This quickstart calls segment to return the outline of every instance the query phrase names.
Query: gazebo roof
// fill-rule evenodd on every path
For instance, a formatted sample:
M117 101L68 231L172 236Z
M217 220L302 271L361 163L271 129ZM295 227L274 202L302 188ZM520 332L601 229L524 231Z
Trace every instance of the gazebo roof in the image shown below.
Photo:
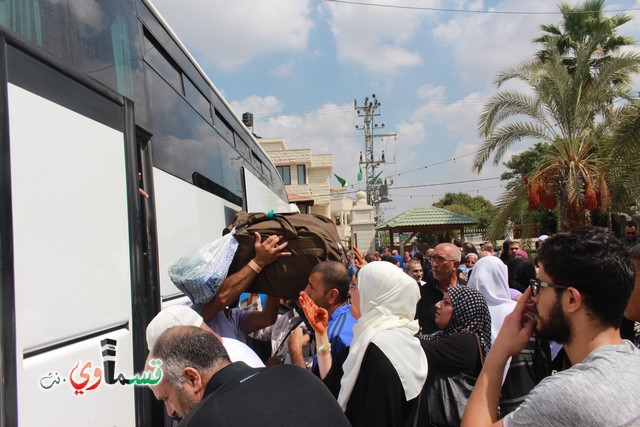
M377 230L391 230L395 232L414 231L425 231L448 230L476 224L479 222L472 218L440 208L430 206L421 208L412 208L405 212L391 219L376 227Z

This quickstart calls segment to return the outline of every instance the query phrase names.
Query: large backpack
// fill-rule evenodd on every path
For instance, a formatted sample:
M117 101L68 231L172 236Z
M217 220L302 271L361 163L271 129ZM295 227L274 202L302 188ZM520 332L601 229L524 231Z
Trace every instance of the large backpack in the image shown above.
M235 237L239 243L236 253L229 269L228 275L235 273L244 267L255 255L254 245L255 239L254 231L260 233L263 239L274 234L282 236L282 242L288 241L285 251L293 253L288 257L282 257L265 267L253 281L247 291L289 298L297 298L300 291L306 287L312 268L321 261L332 260L346 264L344 251L335 225L326 217L314 214L302 214L296 213L274 214L238 212L233 223L224 230L225 234L236 228Z

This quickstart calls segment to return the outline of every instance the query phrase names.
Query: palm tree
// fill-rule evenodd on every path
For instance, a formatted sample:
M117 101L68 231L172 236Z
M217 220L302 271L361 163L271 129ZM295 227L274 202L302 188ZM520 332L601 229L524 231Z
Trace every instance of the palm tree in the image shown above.
M630 39L617 36L615 28L631 18L617 16L608 19L600 13L593 13L592 8L597 7L601 10L603 1L588 1L575 8L565 5L560 6L564 16L563 31L554 26L541 26L548 33L533 41L543 44L543 49L532 59L499 74L494 83L499 89L506 81L519 80L524 82L531 88L528 93L503 90L493 96L485 107L479 121L479 133L484 141L474 158L474 170L479 173L492 154L494 164L498 164L506 151L512 144L524 138L550 145L542 163L522 185L512 185L500 200L495 221L513 214L512 210L522 206L522 202L514 199L527 194L529 210L542 205L556 209L559 228L568 229L590 222L590 212L598 207L605 208L611 204L610 178L619 178L605 154L614 152L610 136L616 117L622 109L615 104L620 100L631 101L635 99L630 84L632 75L640 71L640 55L633 53L617 53L620 42L628 44ZM586 19L576 19L584 13ZM580 28L574 21L582 23Z

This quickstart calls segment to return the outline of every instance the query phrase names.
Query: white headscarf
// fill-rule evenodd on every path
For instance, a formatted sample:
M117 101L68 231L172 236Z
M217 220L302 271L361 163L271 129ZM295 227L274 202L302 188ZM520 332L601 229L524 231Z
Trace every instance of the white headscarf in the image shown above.
M420 394L427 376L427 359L418 339L414 336L419 330L418 322L414 320L417 302L420 298L420 293L415 280L391 263L381 261L368 263L359 271L358 282L358 289L360 297L360 317L354 327L354 334L348 356L343 366L344 375L342 379L338 402L345 411L358 376L364 355L370 343L373 342L385 355L394 367L401 381L407 400L411 400Z
M488 306L491 317L491 341L494 342L506 316L512 312L516 304L510 297L508 282L508 274L507 267L498 257L483 257L475 263L467 286L481 292L485 299Z

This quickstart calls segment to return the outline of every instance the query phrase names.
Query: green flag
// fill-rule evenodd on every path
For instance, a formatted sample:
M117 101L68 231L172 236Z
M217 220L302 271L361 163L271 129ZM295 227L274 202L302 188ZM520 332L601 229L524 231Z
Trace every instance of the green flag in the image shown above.
M357 176L358 181L361 181L363 178L363 173L361 167Z
M336 174L334 174L334 175L341 185L341 187L345 187L347 185L347 181L343 178L339 176Z
M384 171L380 171L378 174L369 181L369 185L371 185L375 184L375 183L378 179L382 173Z

